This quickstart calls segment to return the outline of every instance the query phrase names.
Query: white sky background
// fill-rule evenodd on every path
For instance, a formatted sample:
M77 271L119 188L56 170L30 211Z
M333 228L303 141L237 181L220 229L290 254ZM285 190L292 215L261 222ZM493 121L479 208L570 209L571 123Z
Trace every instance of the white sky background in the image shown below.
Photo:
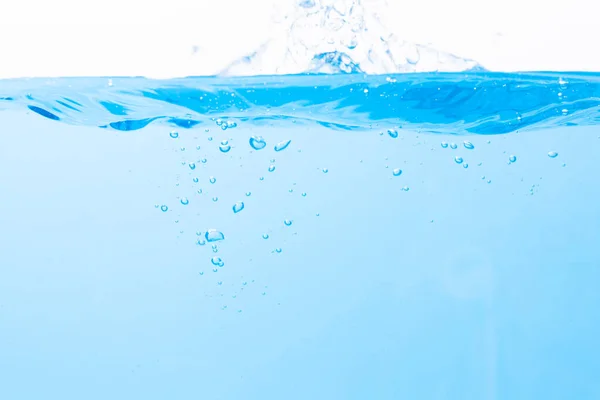
M144 76L162 78L216 73L230 62L254 50L269 37L275 5L293 0L3 0L0 4L0 78L47 76ZM402 39L435 47L479 62L488 69L498 71L554 70L573 71L600 71L600 52L597 47L600 36L600 0L415 0L389 0L390 6L385 15L387 26ZM199 47L194 55L193 46Z

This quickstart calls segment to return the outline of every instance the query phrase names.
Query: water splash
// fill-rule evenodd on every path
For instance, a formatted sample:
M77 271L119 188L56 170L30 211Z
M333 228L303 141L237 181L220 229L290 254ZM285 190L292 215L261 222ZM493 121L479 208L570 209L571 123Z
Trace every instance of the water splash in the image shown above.
M278 18L276 31L272 38L250 54L232 63L221 72L221 76L244 76L312 73L355 73L378 74L443 71L453 72L483 69L477 62L440 51L431 47L405 41L390 33L389 29L382 23L379 15L386 12L387 3L380 0L296 0L291 9L284 10Z

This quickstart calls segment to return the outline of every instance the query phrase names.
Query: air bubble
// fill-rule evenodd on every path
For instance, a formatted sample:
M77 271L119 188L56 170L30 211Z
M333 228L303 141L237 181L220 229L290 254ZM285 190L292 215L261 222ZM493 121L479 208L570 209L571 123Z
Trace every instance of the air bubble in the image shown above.
M389 129L387 132L390 137L392 138L396 138L398 137L398 133L397 130L393 129Z
M441 142L441 147L444 148L448 148L448 143L446 142Z
M176 131L171 131L169 135L170 135L171 138L175 139L179 137L179 133Z
M164 205L163 205L160 207L161 211L165 212L168 211L168 206Z
M463 146L467 149L471 150L474 149L474 145L470 142L468 141L464 141L463 144Z
M288 141L283 141L277 144L274 148L274 150L278 152L281 151L285 150L289 145L291 142L291 140L286 140Z
M220 241L225 239L224 234L221 232L215 229L209 229L205 234L205 238L207 242L215 242Z
M456 163L460 164L463 163L463 158L458 156L457 155L454 159Z
M180 201L182 205L188 205L189 203L189 199L188 201L187 197L182 197Z
M243 202L236 202L233 206L232 208L234 213L237 213L243 210L245 206Z
M393 175L396 176L400 176L402 174L402 170L398 168L397 168L393 170Z
M259 150L263 149L266 145L266 143L265 139L261 136L252 136L249 141L250 146L255 150Z
M552 158L556 158L558 155L558 153L554 151L550 151L549 153L548 151L548 157Z

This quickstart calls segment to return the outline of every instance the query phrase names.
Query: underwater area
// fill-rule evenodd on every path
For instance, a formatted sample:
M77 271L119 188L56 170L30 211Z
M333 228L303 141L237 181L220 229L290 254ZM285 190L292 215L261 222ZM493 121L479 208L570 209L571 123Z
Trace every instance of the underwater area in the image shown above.
M600 167L600 73L500 73L469 71L456 73L301 75L151 80L140 78L47 78L0 80L0 398L5 399L514 399L599 399L600 321L595 315L600 299Z

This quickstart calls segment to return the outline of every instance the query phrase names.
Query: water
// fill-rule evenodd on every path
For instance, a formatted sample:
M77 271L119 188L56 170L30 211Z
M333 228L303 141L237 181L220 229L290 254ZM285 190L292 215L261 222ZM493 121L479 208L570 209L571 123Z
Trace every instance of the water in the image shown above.
M597 167L600 148L600 76L595 74L463 74L304 76L245 78L199 78L162 81L131 79L40 79L0 81L0 238L0 396L9 399L205 398L210 399L385 399L420 398L469 399L594 398L599 395L595 377L600 367L600 325L595 315L599 301L600 176Z

